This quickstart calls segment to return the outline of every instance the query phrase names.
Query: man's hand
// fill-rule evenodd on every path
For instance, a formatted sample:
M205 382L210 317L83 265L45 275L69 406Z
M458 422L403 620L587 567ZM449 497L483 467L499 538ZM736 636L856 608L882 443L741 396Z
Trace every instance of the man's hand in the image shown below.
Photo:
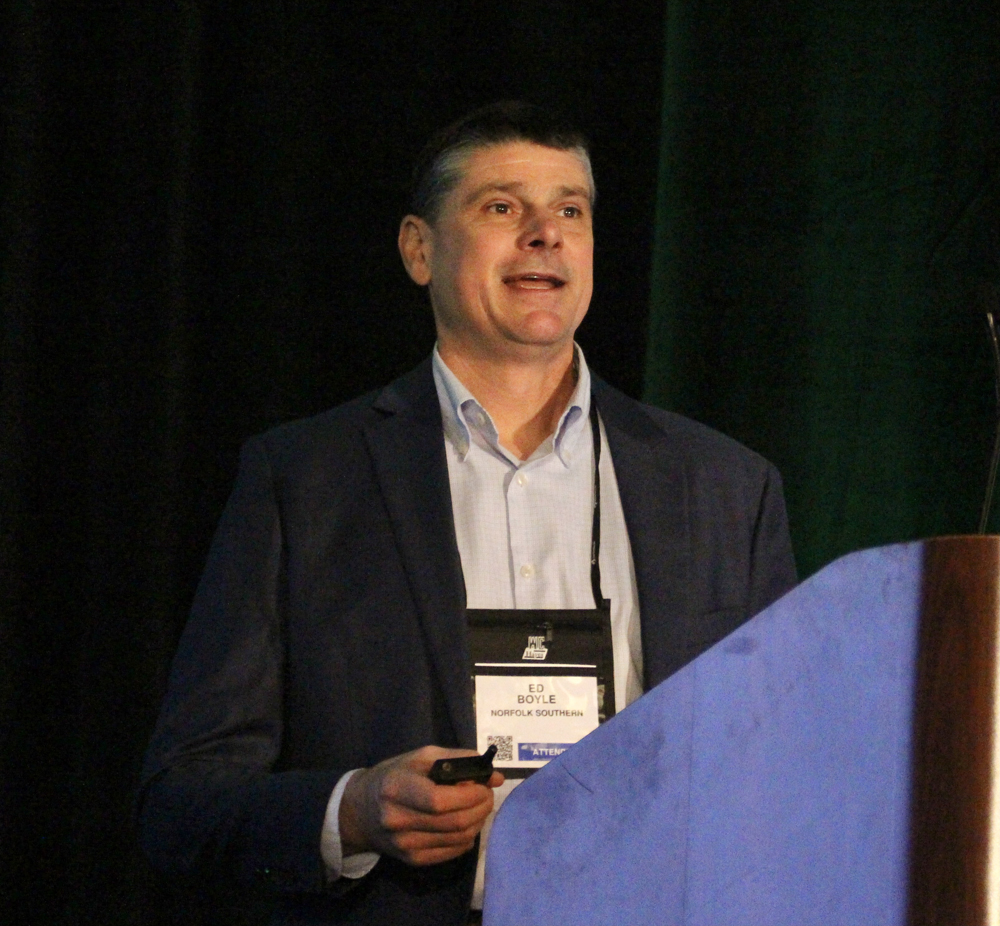
M493 806L492 789L503 783L503 776L495 771L486 786L465 781L454 785L435 785L426 775L437 759L476 755L474 751L427 747L386 760L374 767L357 772L348 782L340 805L339 822L344 855L372 851L393 856L411 865L431 865L451 859L469 851Z

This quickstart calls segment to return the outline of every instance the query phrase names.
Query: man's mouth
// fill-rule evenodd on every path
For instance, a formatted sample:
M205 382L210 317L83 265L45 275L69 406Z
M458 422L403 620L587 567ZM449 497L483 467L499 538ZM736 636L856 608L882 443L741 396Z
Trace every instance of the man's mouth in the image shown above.
M542 290L558 289L565 285L566 281L557 275L552 274L527 272L519 274L513 274L503 278L503 283L508 286L519 289Z

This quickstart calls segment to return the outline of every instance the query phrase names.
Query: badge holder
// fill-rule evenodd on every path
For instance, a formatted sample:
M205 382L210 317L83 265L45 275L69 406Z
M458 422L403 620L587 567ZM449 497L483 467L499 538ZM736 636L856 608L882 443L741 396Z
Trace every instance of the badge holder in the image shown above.
M468 610L469 639L473 665L474 703L477 725L477 748L481 753L492 745L498 749L493 764L508 778L525 778L614 715L615 696L609 608L575 610Z

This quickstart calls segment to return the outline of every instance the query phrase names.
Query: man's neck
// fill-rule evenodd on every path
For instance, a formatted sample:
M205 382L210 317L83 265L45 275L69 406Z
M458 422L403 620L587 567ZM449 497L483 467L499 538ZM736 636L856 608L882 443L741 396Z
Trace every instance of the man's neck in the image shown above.
M503 358L470 359L464 354L439 343L438 348L442 360L489 414L497 429L500 443L522 460L528 459L547 437L554 432L575 388L577 378L573 343L557 355L527 362L518 362Z

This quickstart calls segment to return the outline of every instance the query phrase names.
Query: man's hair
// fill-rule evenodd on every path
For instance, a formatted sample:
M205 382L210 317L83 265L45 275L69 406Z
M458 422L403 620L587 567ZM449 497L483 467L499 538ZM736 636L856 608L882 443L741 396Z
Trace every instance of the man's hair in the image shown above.
M425 146L415 165L410 212L432 223L437 219L443 200L459 181L465 159L475 149L513 142L524 141L577 154L584 165L590 186L592 202L596 195L586 138L580 131L561 116L533 104L517 101L502 101L479 108L436 133Z

